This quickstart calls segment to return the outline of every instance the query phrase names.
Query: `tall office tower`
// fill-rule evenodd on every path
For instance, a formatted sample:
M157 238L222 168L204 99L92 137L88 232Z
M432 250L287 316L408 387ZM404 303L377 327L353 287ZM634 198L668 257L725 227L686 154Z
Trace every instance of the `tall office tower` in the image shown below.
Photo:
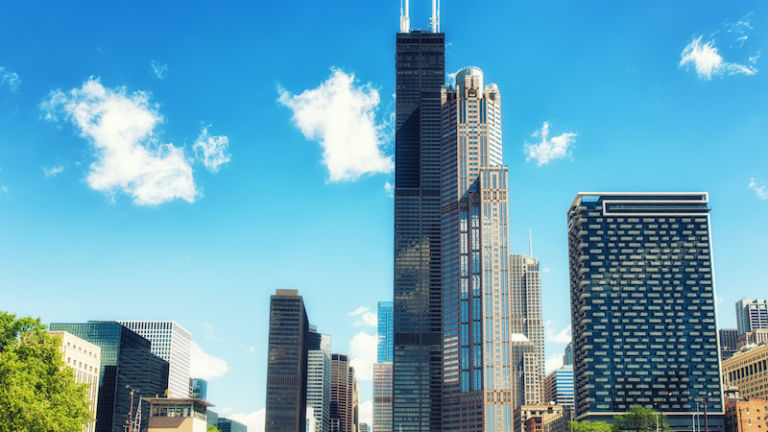
M378 311L377 355L377 363L388 362L392 362L393 352L393 302L378 302Z
M565 365L546 375L544 386L545 393L544 398L545 403L553 402L558 405L569 406L574 406L573 370L572 365Z
M442 90L443 146L442 202L443 264L443 338L444 342L443 391L443 431L512 431L513 408L521 403L519 392L527 389L518 377L534 376L537 366L533 357L535 345L524 333L525 320L513 321L522 317L513 303L520 300L511 287L510 264L515 262L508 254L508 234L507 167L502 165L500 92L495 84L483 85L483 72L474 66L457 72L455 89L448 86ZM540 383L536 389L540 393Z
M440 199L441 177L441 91L445 75L445 49L444 34L439 33L439 13L433 13L432 32L410 30L407 4L401 16L401 32L396 35L396 105L394 229L394 305L393 388L393 428L409 432L441 431L441 364L442 352L441 329L441 208Z
M134 395L133 413L136 413L139 397L152 397L164 394L167 388L169 369L168 362L153 354L148 340L116 322L100 321L90 321L86 323L50 323L50 330L56 332L60 331L67 332L99 347L101 353L98 397L95 432L124 432L124 427L129 417L131 396L127 386L141 392ZM149 416L149 405L142 405L142 430L146 430Z
M306 432L328 432L330 427L330 397L331 389L330 385L331 363L331 336L317 333L316 328L310 325L308 348L307 381L307 418L308 424L314 425L314 429Z
M374 363L373 401L373 432L393 432L392 421L392 362Z
M719 336L720 350L721 360L724 361L729 358L737 351L737 347L738 331L735 329L719 329Z
M566 365L572 365L573 363L573 347L572 342L569 342L566 346L564 350L563 359L563 364Z
M72 369L77 383L88 385L87 392L91 414L95 418L98 397L101 351L99 347L67 332L63 331L51 331L48 333L61 339L61 350L63 359L68 367ZM84 432L95 432L95 420L87 424L84 428Z
M265 432L305 432L306 426L307 370L309 326L303 300L296 290L278 290L270 298L270 309L265 426Z
M189 383L189 397L203 400L207 400L207 381L203 379L199 378L190 378Z
M354 369L349 365L349 356L342 354L331 354L331 384L330 407L330 432L356 432L354 420L355 412L354 394L356 382L354 374Z
M708 193L578 193L567 213L568 227L571 316L574 356L575 411L578 420L610 420L613 414L628 411L632 405L658 406L673 430L691 430L691 417L697 411L694 398L707 402L709 430L722 430L723 401L720 384L719 355L715 308Z
M759 299L755 300L744 298L736 302L736 313L738 334L741 335L749 331L768 328L768 300L764 299Z
M120 324L134 331L151 342L152 353L167 361L169 365L168 389L169 393L168 397L175 398L184 398L188 396L189 387L192 337L190 333L177 323L170 321L159 321L144 320L140 321L119 321Z
M543 402L543 381L545 373L544 358L544 336L542 318L541 293L541 281L538 261L531 256L519 255L510 255L509 260L510 300L511 309L510 316L511 333L523 335L534 344L534 351L528 354L522 359L524 366L526 361L531 363L524 381L516 385L524 385L525 391L525 400L516 402L515 407L522 405L534 405Z

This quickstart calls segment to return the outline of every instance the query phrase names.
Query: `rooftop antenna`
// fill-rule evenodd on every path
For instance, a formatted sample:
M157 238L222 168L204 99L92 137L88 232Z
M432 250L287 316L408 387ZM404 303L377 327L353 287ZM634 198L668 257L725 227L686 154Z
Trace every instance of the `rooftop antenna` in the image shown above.
M440 29L440 5L439 0L432 0L432 16L430 20L431 24L432 32L435 33L439 33Z
M532 232L530 228L529 231L529 257L532 258L533 258L532 249Z
M400 23L400 29L401 33L407 33L410 31L409 10L409 0L404 0L404 8L403 5L403 0L401 0Z

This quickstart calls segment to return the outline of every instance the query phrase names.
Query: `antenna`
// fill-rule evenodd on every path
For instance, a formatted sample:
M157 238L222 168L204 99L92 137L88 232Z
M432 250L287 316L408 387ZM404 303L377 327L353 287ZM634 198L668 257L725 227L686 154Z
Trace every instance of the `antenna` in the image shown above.
M432 0L432 16L430 20L431 24L432 32L435 33L439 33L439 5L438 0Z
M532 258L533 258L532 249L532 232L530 228L529 231L529 257Z
M409 10L409 0L405 0L405 6L403 9L403 0L401 0L400 29L401 33L407 33L410 31Z

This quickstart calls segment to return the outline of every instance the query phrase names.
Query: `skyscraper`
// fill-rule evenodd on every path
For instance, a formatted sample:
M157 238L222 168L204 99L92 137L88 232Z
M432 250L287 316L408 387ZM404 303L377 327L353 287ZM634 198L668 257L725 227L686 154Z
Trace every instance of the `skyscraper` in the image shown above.
M48 333L61 339L61 345L60 349L65 363L74 373L76 382L82 384L88 384L87 393L91 415L95 417L98 397L100 368L101 362L101 351L99 347L91 343L69 333L64 331L51 331ZM95 420L88 423L83 430L85 432L95 432Z
M744 298L736 302L737 331L739 335L758 329L768 329L768 300L764 299L759 299L755 300Z
M511 333L524 335L533 345L533 351L524 354L522 359L512 359L522 363L523 379L517 382L516 386L524 385L524 400L516 401L515 407L522 405L534 405L543 402L544 356L544 336L542 318L541 293L541 281L538 261L531 256L519 255L511 255L509 266L510 289L511 297L510 302L511 308L510 315Z
M354 402L356 381L354 374L354 370L349 363L349 356L342 354L331 354L331 382L330 405L330 432L356 432L355 427L355 400Z
M331 389L330 385L331 375L331 337L317 332L315 326L310 326L308 349L307 394L307 416L308 424L314 425L315 429L307 432L328 432L330 428L330 397Z
M720 383L719 352L716 322L708 197L707 193L579 193L568 210L568 231L571 313L574 359L575 412L578 420L610 420L614 414L628 411L632 405L655 406L662 411L673 430L692 430L691 417L697 411L696 400L706 400L709 430L722 430L723 402Z
M736 329L719 329L719 337L720 349L721 361L724 361L731 357L737 350L737 346L738 332Z
M100 321L90 321L86 323L50 323L50 330L67 332L99 347L101 352L98 400L96 412L95 432L123 432L131 410L130 393L126 386L141 391L134 398L133 413L137 409L139 397L150 397L164 394L167 388L169 369L168 362L153 354L148 340L116 322ZM147 429L149 414L149 405L142 405L142 430Z
M378 306L377 317L378 321L377 344L377 362L391 362L393 355L393 302L378 302Z
M563 359L563 364L566 365L572 365L573 363L573 347L572 342L569 342L566 346L564 350Z
M184 398L188 396L189 387L192 337L190 333L176 322L168 321L139 320L141 321L119 321L119 323L135 332L151 342L152 353L165 360L169 363L169 374L168 383L169 397L176 398Z
M441 93L445 75L444 35L439 32L439 13L433 13L432 32L410 30L407 6L401 17L401 32L396 35L396 106L394 228L394 333L393 360L393 428L410 432L424 432L441 430L441 209L440 199L441 177Z
M373 432L393 432L392 421L392 362L374 363L373 401Z
M306 397L309 326L302 298L296 290L278 290L270 299L270 308L267 379L265 432L305 432L306 424Z

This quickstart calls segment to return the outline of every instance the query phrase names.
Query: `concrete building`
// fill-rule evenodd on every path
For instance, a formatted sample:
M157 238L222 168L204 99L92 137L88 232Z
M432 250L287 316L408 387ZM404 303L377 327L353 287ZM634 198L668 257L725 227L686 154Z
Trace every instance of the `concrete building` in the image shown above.
M738 334L741 335L747 332L759 329L768 329L768 300L764 299L754 299L743 298L737 302L735 306L736 310L737 326Z
M392 421L392 362L374 363L373 401L373 432L393 432Z
M130 409L136 412L139 396L162 396L167 388L169 369L168 362L151 353L151 345L149 341L131 330L114 321L90 321L86 323L50 323L50 330L54 332L61 331L69 333L99 347L100 353L98 401L96 408L96 417L95 432L124 432L124 426L128 420ZM146 429L149 416L149 406L142 406L142 430ZM134 405L131 407L131 395L129 387L142 392L134 395Z
M207 426L207 409L211 404L203 400L187 398L143 398L143 402L149 406L149 415L147 432L206 432Z
M553 371L545 378L544 389L545 394L544 399L544 403L552 403L563 406L574 406L573 369L572 365L565 365Z
M64 331L49 331L50 335L57 337L61 339L61 350L63 359L67 365L73 370L76 383L88 384L87 395L90 402L89 407L94 420L84 428L84 432L95 432L95 419L97 408L101 359L101 349L96 345Z
M752 400L730 402L726 403L725 416L725 432L765 432L768 428L768 401L761 399L750 399Z
M723 401L721 387L708 197L707 193L579 193L567 212L568 229L571 313L574 356L575 415L577 420L611 420L614 414L628 411L632 405L658 406L673 430L692 430L692 414L698 411L689 396L706 397L709 430L722 431Z
M247 432L247 426L243 424L233 420L225 418L219 418L217 424L217 428L222 432Z
M330 432L356 432L355 415L355 405L356 407L355 394L356 380L354 374L354 370L349 363L349 356L342 354L331 354L331 383L330 406Z
M768 329L758 329L750 331L738 336L736 340L736 349L739 350L748 346L753 345L757 345L764 344L768 343Z
M317 333L316 328L310 325L307 372L307 423L310 427L307 432L328 432L330 428L331 367L331 336Z
M723 361L731 357L738 349L737 345L738 333L737 329L720 329L719 332L720 352L721 358Z
M736 353L729 359L722 363L722 370L725 386L738 386L739 394L743 398L768 400L768 345L759 345L761 346L748 347Z
M265 432L305 432L306 427L307 375L309 325L302 297L294 290L278 290L270 299L269 337L268 346L267 379Z

